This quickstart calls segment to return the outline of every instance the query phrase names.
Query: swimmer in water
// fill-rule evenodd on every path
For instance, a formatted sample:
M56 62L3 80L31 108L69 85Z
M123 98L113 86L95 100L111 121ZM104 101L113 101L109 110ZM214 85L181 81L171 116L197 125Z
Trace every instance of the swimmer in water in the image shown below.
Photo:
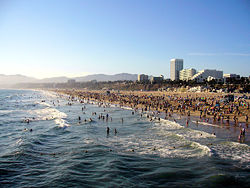
M115 127L114 132L116 136L117 133L117 129Z
M106 130L107 132L107 136L109 134L110 130L110 128L108 126Z

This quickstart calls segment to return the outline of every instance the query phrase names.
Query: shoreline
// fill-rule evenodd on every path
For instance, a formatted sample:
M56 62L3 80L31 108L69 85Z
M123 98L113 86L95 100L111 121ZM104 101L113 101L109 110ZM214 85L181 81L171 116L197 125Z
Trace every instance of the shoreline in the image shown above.
M191 118L203 122L220 126L224 125L229 126L233 126L237 127L244 126L248 129L248 122L246 122L246 114L249 118L250 113L249 106L250 99L245 100L245 106L241 107L239 104L238 110L235 112L234 111L230 114L223 114L220 109L218 112L214 111L213 113L207 112L210 108L206 105L196 109L193 107L198 105L204 101L197 100L192 102L193 99L202 98L201 95L209 101L212 100L214 104L216 99L222 99L223 95L227 94L207 93L196 93L158 92L152 92L130 91L132 92L125 91L115 92L113 91L109 93L100 90L96 91L77 90L71 89L72 90L64 89L57 89L55 90L48 90L61 94L66 94L72 97L77 97L81 99L89 100L101 103L106 103L128 107L134 110L142 109L142 112L147 111L165 113L167 119L171 118L173 113L182 116L186 116L186 118ZM153 105L148 101L153 97L154 103L158 103L157 105ZM182 104L186 100L191 100L191 104ZM163 104L159 102L157 101L167 101L167 103ZM223 108L228 109L229 104ZM133 99L134 96L137 99ZM229 120L225 118L229 118Z
M206 132L212 135L217 136L217 135L221 138L225 139L229 139L235 142L244 143L249 144L249 134L247 134L248 130L248 125L242 124L235 125L231 120L229 123L218 121L220 122L214 121L210 118L208 122L206 118L201 118L192 114L191 113L189 117L187 114L176 113L176 110L167 114L163 110L159 111L152 108L146 111L142 109L144 108L133 107L133 105L124 104L120 104L120 100L115 100L111 101L106 99L106 100L97 97L104 96L111 100L113 95L108 95L102 91L97 91L65 90L48 90L54 92L62 96L66 97L69 103L77 101L84 104L94 104L100 106L111 106L120 108L130 110L135 113L137 112L145 117L149 121L155 122L159 122L169 121L173 123L177 123L184 127L189 128L196 130L201 130ZM246 133L242 139L239 139L239 135L243 127L245 127ZM124 93L120 91L119 95L123 95ZM171 114L170 118L169 114Z

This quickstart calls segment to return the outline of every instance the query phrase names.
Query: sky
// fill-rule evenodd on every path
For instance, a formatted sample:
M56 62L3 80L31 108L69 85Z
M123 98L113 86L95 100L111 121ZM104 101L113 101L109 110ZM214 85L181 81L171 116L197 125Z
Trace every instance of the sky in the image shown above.
M61 76L66 76L70 77L101 73L107 74L128 73L138 74L142 73L157 76L161 74L168 78L170 73L170 59L175 58L184 59L184 68L194 68L198 70L207 69L215 69L222 70L226 73L235 73L244 76L250 76L250 0L128 0L0 0L0 74L21 74L38 78Z

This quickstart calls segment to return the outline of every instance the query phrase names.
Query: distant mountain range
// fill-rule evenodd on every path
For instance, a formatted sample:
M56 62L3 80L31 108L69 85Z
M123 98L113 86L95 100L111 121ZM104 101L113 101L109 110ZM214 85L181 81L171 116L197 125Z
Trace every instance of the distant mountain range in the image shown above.
M20 83L62 83L66 82L70 79L74 79L78 82L85 82L93 80L100 81L108 81L127 80L133 80L131 81L137 80L137 74L121 73L119 74L111 75L101 74L97 74L89 75L81 77L70 78L66 77L55 77L49 78L39 79L18 74L16 75L8 75L0 74L0 87L5 87Z
M0 74L0 86L8 86L18 83L32 83L38 81L38 79L17 74L18 75L8 75Z

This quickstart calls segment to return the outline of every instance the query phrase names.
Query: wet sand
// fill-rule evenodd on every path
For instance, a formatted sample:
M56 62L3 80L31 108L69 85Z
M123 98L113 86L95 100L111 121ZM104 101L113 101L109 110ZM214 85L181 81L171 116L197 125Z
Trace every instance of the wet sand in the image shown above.
M52 91L62 94L66 94L74 98L78 98L86 100L95 101L101 103L108 103L131 108L135 110L142 110L142 112L155 112L152 116L156 116L161 113L161 116L165 119L175 120L173 117L175 113L183 118L190 119L188 123L193 122L198 123L200 122L205 125L212 126L210 125L217 126L222 128L235 127L239 128L244 127L248 130L248 122L246 119L250 114L249 105L250 101L249 99L239 98L243 94L234 94L235 98L234 102L225 103L223 99L226 94L220 93L204 93L162 92L126 91L108 91L110 92L99 90L91 91L87 90L61 89Z

